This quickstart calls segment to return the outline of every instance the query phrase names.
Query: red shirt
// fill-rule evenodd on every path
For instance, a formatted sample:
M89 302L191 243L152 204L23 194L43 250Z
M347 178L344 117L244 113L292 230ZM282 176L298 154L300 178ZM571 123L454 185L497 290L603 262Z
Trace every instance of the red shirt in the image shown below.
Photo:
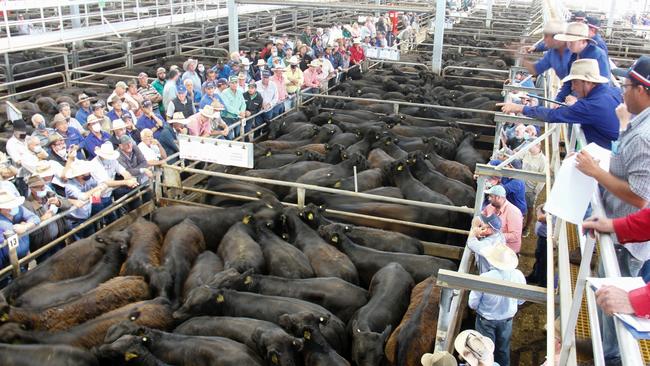
M388 14L389 18L391 22L392 28L392 33L396 35L398 32L398 24L399 20L398 15L396 11L389 11Z
M357 64L364 60L365 60L365 56L363 48L357 45L356 45L350 48L350 63L353 64Z

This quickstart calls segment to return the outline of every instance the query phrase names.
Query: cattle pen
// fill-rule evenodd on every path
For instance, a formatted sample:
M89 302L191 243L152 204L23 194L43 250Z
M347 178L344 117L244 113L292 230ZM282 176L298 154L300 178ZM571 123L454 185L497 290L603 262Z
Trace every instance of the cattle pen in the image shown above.
M212 1L133 1L98 7L95 1L79 1L73 14L65 15L61 4L49 1L39 6L2 3L6 37L0 38L0 48L4 54L4 65L0 66L0 100L8 117L0 116L1 127L9 129L12 120L34 115L23 106L36 93L68 88L105 87L119 80L137 78L137 70L155 67L162 58L177 61L191 56L212 62L227 60L230 52L252 46L254 40L272 38L283 32L296 37L306 25L327 24L337 19L353 20L362 15L390 11L419 13L422 32L402 51L401 61L371 58L344 71L360 71L363 77L379 75L383 69L404 68L403 75L418 77L421 69L438 75L442 79L468 83L465 90L495 92L509 100L511 93L525 91L549 99L558 88L558 78L548 71L531 88L512 84L516 74L524 71L516 48L537 39L540 27L548 20L563 18L568 9L557 0L487 0L466 11L444 13L446 1L413 1L377 2L242 0ZM394 231L437 233L447 238L467 237L469 227L456 222L443 225L372 213L362 213L313 205L311 193L388 204L465 216L480 216L487 178L497 176L544 183L547 197L564 157L587 144L579 125L551 124L539 120L478 108L402 100L395 100L335 94L342 82L332 77L321 90L298 91L292 99L292 107L265 124L258 125L233 140L234 145L246 143L257 144L270 139L265 132L270 124L298 112L337 113L339 102L386 106L368 113L377 119L400 115L407 108L468 116L473 118L420 116L412 118L427 124L448 123L478 137L474 144L485 159L500 151L505 125L515 123L538 126L542 132L533 142L542 144L547 159L544 173L505 167L532 147L532 143L498 165L475 164L476 190L473 207L438 203L362 192L357 189L357 171L354 167L354 189L244 175L215 163L180 158L178 153L167 157L148 183L134 189L91 218L22 258L6 240L11 265L0 269L0 279L23 276L32 269L37 258L73 240L74 235L145 197L153 197L101 229L98 234L122 230L141 217L149 218L157 208L178 205L209 207L211 198L244 202L261 200L262 192L227 193L209 188L210 179L286 189L295 193L295 200L280 203L301 210L316 207L329 217L376 227L389 227ZM466 316L468 292L474 290L524 300L537 305L534 328L540 328L560 318L562 342L560 365L605 364L594 290L586 285L593 256L602 261L607 277L620 277L612 236L603 234L597 240L583 235L577 226L558 218L548 223L547 254L547 284L558 284L556 289L479 278L473 253L463 242L419 238L425 254L454 261L458 270L440 269L435 280L441 290L434 350L453 352L455 339ZM607 33L612 65L629 66L637 56L648 53L647 40L627 39L630 29L609 24L603 28ZM637 340L619 319L614 319L623 365L638 365L650 362L650 342ZM484 52L512 56L515 64L501 67L442 65L445 49L468 57ZM540 346L517 359L520 365L542 363L544 357L553 360L556 352L553 328L549 327ZM11 34L10 28L19 24L7 16L16 10L35 16L28 22L46 33L46 37L25 39ZM27 236L69 214L73 209L57 213L17 237ZM589 340L593 349L593 360L577 353L576 339ZM482 45L443 43L443 37L469 37ZM569 252L583 247L580 265L569 263ZM590 202L594 212L603 216L603 205L596 193ZM258 114L242 118L231 127L243 127L254 122ZM29 49L37 49L30 59L18 55ZM6 133L0 140L4 145L11 134ZM486 46L491 42L510 46ZM497 56L489 56L493 64Z

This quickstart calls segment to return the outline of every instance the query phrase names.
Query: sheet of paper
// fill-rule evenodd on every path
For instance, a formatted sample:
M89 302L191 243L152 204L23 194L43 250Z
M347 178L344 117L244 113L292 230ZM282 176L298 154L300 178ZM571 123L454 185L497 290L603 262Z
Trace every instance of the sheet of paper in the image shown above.
M600 146L594 143L591 143L586 146L583 149L591 155L597 160L599 161L599 166L606 171L609 171L609 167L611 156L611 151Z
M549 197L543 209L552 214L576 225L581 224L591 199L597 188L597 184L596 180L580 172L576 167L576 156L572 155L564 160L559 170L557 175Z
M605 285L615 286L628 292L638 288L644 287L646 285L641 277L628 277L606 278L600 278L588 277L587 281L593 288L598 289ZM614 314L621 320L638 332L650 332L650 319L642 318L627 314Z

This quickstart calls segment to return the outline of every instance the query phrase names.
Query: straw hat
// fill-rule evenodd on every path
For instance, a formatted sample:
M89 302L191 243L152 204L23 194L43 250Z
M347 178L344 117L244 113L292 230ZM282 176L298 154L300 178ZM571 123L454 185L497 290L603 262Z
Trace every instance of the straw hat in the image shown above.
M33 175L28 178L26 183L29 188L38 187L43 187L45 186L45 182L40 176L36 175Z
M547 34L551 35L562 34L565 32L567 25L565 22L558 20L550 20L544 24L542 31L543 34Z
M266 65L266 61L262 59L258 59L256 66L264 66Z
M182 112L174 112L172 118L167 122L172 123L177 123L185 125L189 123Z
M607 83L610 81L608 79L600 75L598 62L594 59L579 59L574 62L571 67L570 74L563 79L562 82L567 82L573 80L581 80L590 82L595 83Z
M117 119L112 122L112 126L111 130L123 129L127 127L126 126L125 122L121 119Z
M92 101L92 98L87 95L88 94L83 93L81 94L79 94L77 104L79 104L85 101Z
M216 112L214 108L210 105L206 105L200 112L202 116L211 119L216 117Z
M46 144L46 146L49 146L56 142L64 140L64 138L58 133L53 133L48 136L48 140Z
M89 124L101 122L101 119L95 115L94 114L87 116L87 125Z
M23 204L25 200L25 198L21 196L18 197L5 190L0 190L0 208L5 209L12 209L17 207Z
M273 67L272 70L279 71L285 71L285 67L280 64L277 64L279 65Z
M449 353L445 351L440 351L433 353L425 353L421 358L421 364L424 366L457 366L457 362L455 358Z
M107 160L115 160L119 158L119 152L114 149L113 144L109 142L104 142L100 147L96 147L95 150L95 154L100 157Z
M567 42L572 41L584 40L593 41L589 35L589 27L585 23L579 22L572 22L567 25L566 29L563 33L554 35L554 39Z
M517 268L518 264L518 258L516 253L510 248L503 243L497 243L497 244L490 246L484 248L480 253L490 264L492 266L500 270L513 270Z
M84 175L85 175L91 172L91 169L90 162L83 160L76 160L71 166L66 175L66 178L69 179Z
M33 174L38 176L41 177L47 177L54 176L54 171L50 161L46 160L43 160L38 162L35 169Z
M309 65L311 67L317 67L321 66L321 64L319 60L315 59L311 61Z
M183 69L186 70L187 70L189 65L193 63L195 66L195 68L198 64L198 60L190 58L184 62L183 65Z
M486 357L494 352L494 344L490 338L485 337L475 330L465 330L457 336L454 342L454 346L457 352L464 358L468 365L473 366L477 366L480 360L485 360Z
M50 127L55 127L57 123L61 122L66 123L68 123L67 122L65 118L61 113L57 113L53 118L50 123Z
M252 65L252 63L248 58L244 57L242 57L241 60L241 64L244 66L248 66Z

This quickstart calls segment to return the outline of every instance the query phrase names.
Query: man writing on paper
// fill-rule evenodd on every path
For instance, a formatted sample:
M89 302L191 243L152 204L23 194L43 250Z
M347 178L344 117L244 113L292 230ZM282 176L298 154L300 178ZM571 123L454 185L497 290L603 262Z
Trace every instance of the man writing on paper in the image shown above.
M559 107L554 109L540 106L531 107L513 103L497 103L497 106L501 106L504 113L521 113L526 116L551 123L581 123L588 144L593 142L606 149L610 149L611 143L618 138L619 123L615 111L616 106L620 104L622 100L619 90L607 85L609 80L599 75L598 63L592 59L582 59L574 62L569 75L563 79L563 83L570 83L572 89L579 99L571 105Z
M629 70L615 69L613 74L626 77L623 85L625 105L615 109L621 121L621 130L619 139L612 143L612 151L609 172L602 169L591 155L582 150L576 157L577 168L583 173L596 179L601 187L604 210L607 217L623 217L647 206L650 199L650 122L650 56L641 56ZM616 244L615 248L622 277L637 276L643 262L650 259L650 241L621 246ZM612 317L605 317L601 322L605 360L614 364L620 361L620 357ZM629 113L636 115L628 124ZM601 267L600 276L605 276ZM617 238L614 243L621 243Z

